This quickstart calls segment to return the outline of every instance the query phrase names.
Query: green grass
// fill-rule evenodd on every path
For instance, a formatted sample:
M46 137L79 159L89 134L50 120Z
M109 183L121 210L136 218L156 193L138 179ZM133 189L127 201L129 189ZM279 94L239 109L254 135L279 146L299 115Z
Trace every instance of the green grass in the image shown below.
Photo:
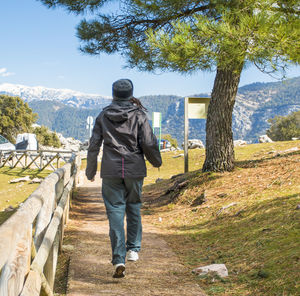
M192 150L190 159L197 159L200 164L196 170L177 178L177 180L188 180L188 186L179 191L164 195L167 189L171 187L176 180L167 180L144 187L144 219L160 228L163 236L185 265L191 270L196 267L216 263L225 263L229 271L229 278L221 279L212 275L203 277L195 276L191 274L208 295L236 295L293 296L300 295L300 240L300 210L295 209L300 202L300 152L276 154L292 147L300 147L300 141L248 145L236 148L236 167L233 172L219 173L202 173L200 169L203 158L201 150ZM180 173L181 159L177 159L177 166L170 153L163 155L165 168L161 170L162 175L166 177ZM204 191L206 200L203 204L196 202ZM148 180L152 181L158 176L151 173L151 168ZM232 203L236 204L226 209L220 209ZM162 217L162 222L158 222L158 217Z
M175 156L183 153L182 149L181 151L176 151L172 152L162 153L163 164L159 169L154 167L146 160L147 171L147 175L148 175L145 179L144 184L149 184L154 183L158 178L163 179L168 179L174 175L179 174L184 172L184 159L183 155L178 158L172 158ZM194 150L189 150L189 166L191 171L198 169L201 167L204 160L205 150L203 149L198 149ZM86 159L82 159L81 164L81 170L85 170L86 166ZM98 163L98 170L100 170L101 163Z
M36 177L41 178L45 178L52 171L45 170L41 172L37 170L23 170L19 168L10 169L9 167L0 168L0 197L1 195L0 202L0 225L9 217L15 212L13 211L9 212L5 212L4 209L11 205L15 208L17 208L19 204L23 202L40 184L29 184L29 182L12 183L11 185L9 182L10 180L22 177L29 176L31 179Z
M184 173L184 157L182 156L175 158L174 157L184 153L181 149L180 151L168 152L161 153L163 162L162 166L158 169L153 167L148 161L146 161L147 169L147 176L144 182L145 185L153 183L159 178L162 179L168 179L175 175ZM195 149L193 150L189 150L189 171L193 171L201 168L204 161L205 155L205 149Z

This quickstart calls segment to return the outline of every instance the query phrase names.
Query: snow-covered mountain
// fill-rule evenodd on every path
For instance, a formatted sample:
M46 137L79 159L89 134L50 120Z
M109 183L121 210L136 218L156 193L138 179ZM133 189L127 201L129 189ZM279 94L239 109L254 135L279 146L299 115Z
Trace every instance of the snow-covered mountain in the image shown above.
M95 94L87 94L80 92L68 89L60 89L48 88L40 86L31 87L22 85L14 84L4 83L0 85L0 94L4 94L21 97L24 101L29 102L36 100L41 101L46 100L50 100L59 101L64 104L69 106L81 108L93 108L99 106L108 105L110 100L112 99L111 97L103 96Z
M0 84L0 94L5 94L19 96L23 99L29 102L29 106L39 115L38 124L47 126L51 129L61 133L66 137L73 137L82 140L87 140L86 119L89 115L95 118L104 107L110 104L111 98L98 95L92 95L65 89L54 89L42 87L29 87L20 85L6 84ZM286 116L292 112L300 110L300 77L296 77L282 82L262 83L254 83L239 88L233 113L232 127L235 140L241 139L250 142L257 142L259 135L265 134L269 126L268 119L278 116ZM177 139L180 144L183 140L184 122L184 101L182 97L174 95L170 96L162 95L140 97L143 104L148 110L149 119L151 120L151 114L159 110L162 114L162 133L166 134L170 134ZM205 143L205 120L191 120L189 129L190 137L200 139ZM208 96L208 94L198 94L197 96Z

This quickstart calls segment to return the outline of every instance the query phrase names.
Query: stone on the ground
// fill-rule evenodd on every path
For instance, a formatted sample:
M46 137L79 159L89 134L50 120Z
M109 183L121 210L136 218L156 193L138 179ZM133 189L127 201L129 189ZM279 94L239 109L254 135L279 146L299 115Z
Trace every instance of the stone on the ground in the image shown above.
M78 140L71 137L65 138L61 133L57 133L59 139L62 145L62 149L69 151L73 151L76 152L80 150L82 146L82 142Z
M296 207L296 210L300 210L300 205L299 203Z
M259 143L271 143L274 141L266 135L262 135L260 136L259 137Z
M286 150L280 152L282 153L286 153L295 152L299 150L299 148L297 147L293 147Z
M292 140L293 141L299 140L299 138L293 137Z
M194 273L198 275L205 275L211 272L215 272L216 273L222 278L227 277L228 275L228 271L225 264L210 264L212 265L203 266L196 268L192 271Z
M159 178L157 178L155 182L156 183L163 181L163 179Z
M73 245L62 245L62 251L67 251L65 252L69 251L73 251L75 249Z
M228 196L228 194L227 193L223 193L223 192L216 195L220 198L224 198Z
M30 181L30 176L26 176L24 177L23 177L15 179L9 181L9 183L14 183L25 182Z
M192 139L188 140L188 149L204 148L205 148L205 147L201 140L199 139Z
M277 156L283 155L284 154L298 151L300 149L297 147L293 147L286 150L282 151L276 151L275 154Z
M243 140L235 140L234 142L234 146L240 146L247 145L247 142Z
M189 139L188 142L188 149L204 148L205 148L205 147L201 140L199 139ZM184 147L184 141L182 144L182 147Z
M5 212L9 212L14 210L14 207L10 205L10 206L4 209Z
M30 184L41 183L43 179L37 178L33 178L30 183Z
M218 209L217 215L218 215L224 210L233 206L238 205L236 204L238 203L234 202L229 204L225 206L223 206L219 211Z

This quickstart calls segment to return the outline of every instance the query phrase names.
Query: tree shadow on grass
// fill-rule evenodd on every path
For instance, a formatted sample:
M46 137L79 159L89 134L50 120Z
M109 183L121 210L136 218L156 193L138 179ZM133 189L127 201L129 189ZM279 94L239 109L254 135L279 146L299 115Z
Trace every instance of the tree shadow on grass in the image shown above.
M29 169L15 168L5 167L0 169L0 174L8 175L9 176L24 177L28 175L31 177L36 178L34 177L40 178L44 178L48 175L54 171L45 170L41 171L40 171L37 169Z
M296 152L292 152L284 154L276 155L276 154L272 156L258 159L252 160L237 161L235 162L235 166L239 168L254 168L258 165L268 161L278 159L282 159L297 155L299 155L300 157L300 151L294 151Z
M0 214L0 225L1 225L16 212L16 208L15 210L9 211L1 211Z
M262 226L264 222L268 223L269 220L275 220L280 217L274 214L274 212L283 210L283 204L286 208L288 202L294 202L295 206L287 209L296 215L300 215L300 211L296 211L296 204L300 196L300 192L294 194L274 197L271 201L270 199L262 201L256 204L243 209L243 211L235 210L233 214L229 207L227 212L226 210L218 216L218 211L212 215L213 219L204 222L192 225L186 225L178 227L172 226L171 228L175 230L185 231L194 230L207 229L211 227L216 227L221 231L225 230L224 222L229 223L234 223L235 227L240 223L245 223L246 229L248 224L252 221L256 222L260 221ZM281 214L283 219L282 222L285 222L283 211Z
M243 289L243 295L284 295L288 290L290 295L297 295L294 280L297 276L297 266L300 262L299 251L299 239L300 231L298 222L300 213L296 208L299 199L300 193L278 196L268 200L262 201L245 209L241 215L236 216L230 210L219 215L214 215L211 220L198 223L194 225L170 226L174 234L161 234L164 238L185 263L193 267L216 263L224 263L229 270L230 276L228 283L210 283L207 288L220 285L224 287L228 295L242 295L233 293L234 289ZM206 284L199 279L200 284Z

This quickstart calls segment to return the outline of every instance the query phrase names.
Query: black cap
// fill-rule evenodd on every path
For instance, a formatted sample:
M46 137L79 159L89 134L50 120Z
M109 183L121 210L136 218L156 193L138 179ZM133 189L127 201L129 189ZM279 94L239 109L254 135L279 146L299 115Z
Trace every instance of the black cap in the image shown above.
M120 79L116 81L115 81L112 86L112 94L114 99L119 99L123 100L130 99L133 95L133 84L131 80L127 79Z

